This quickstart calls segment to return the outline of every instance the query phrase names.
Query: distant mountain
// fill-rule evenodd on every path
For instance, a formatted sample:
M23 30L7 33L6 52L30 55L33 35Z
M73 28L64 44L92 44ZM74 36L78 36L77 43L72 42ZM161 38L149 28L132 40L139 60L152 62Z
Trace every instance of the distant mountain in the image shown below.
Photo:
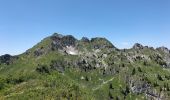
M86 37L84 37L80 40L78 40L71 35L66 36L56 33L53 34L53 35L46 38L36 45L22 54L16 56L12 56L8 54L0 56L0 99L3 100L33 100L83 100L149 100L170 100L170 50L165 47L160 47L155 49L152 47L144 46L138 43L134 44L134 46L130 49L118 49L110 42L105 38L100 37L89 39Z

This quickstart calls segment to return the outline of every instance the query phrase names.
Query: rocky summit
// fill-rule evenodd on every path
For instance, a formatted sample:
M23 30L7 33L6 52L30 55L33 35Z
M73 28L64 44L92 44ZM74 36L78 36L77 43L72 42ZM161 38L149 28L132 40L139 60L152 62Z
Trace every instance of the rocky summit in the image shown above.
M25 52L20 55L12 56L8 54L0 56L0 99L3 100L59 100L170 100L170 50L165 47L160 47L155 49L152 47L144 46L138 43L134 44L133 48L127 49L119 49L115 47L112 43L105 38L98 37L90 39L84 37L80 40L76 39L74 36L70 35L65 36L57 33L52 34L54 35L48 37L44 39L36 45L29 49Z

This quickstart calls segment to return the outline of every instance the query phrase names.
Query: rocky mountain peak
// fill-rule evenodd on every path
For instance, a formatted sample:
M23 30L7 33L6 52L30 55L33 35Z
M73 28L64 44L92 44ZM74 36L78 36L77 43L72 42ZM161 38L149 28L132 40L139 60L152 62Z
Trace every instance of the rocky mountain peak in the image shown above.
M135 49L143 49L144 47L144 46L138 43L135 43L133 47Z
M122 50L116 49L112 43L105 38L100 38L100 37L89 39L86 37L84 37L80 40L78 40L71 35L66 35L66 36L56 33L53 34L53 35L43 40L25 53L16 56L12 56L7 54L0 57L0 96L4 99L22 99L25 97L24 99L35 99L37 100L42 99L42 95L45 99L49 99L49 97L56 98L56 97L62 100L65 99L70 99L87 100L92 99L97 100L101 99L102 100L114 99L118 100L135 99L147 99L149 100L155 98L154 100L170 100L169 94L170 90L170 72L169 74L170 66L170 56L168 48L164 47L159 47L156 51L153 47L143 46L137 42L132 49L126 49ZM130 95L133 98L129 98Z
M77 40L76 38L71 35L68 35L64 36L60 34L56 33L55 33L51 36L52 42L51 47L52 45L52 50L60 50L66 52L70 51L69 52L69 54L72 54L73 51L76 51L76 53L73 54L77 54L77 49L78 50L82 51L86 50L99 49L109 49L107 48L113 49L113 48L117 50L117 48L109 41L105 38L98 37L94 38L93 37L90 41L87 37L82 37L82 39L81 40ZM67 51L64 51L65 50Z
M64 36L62 39L63 46L75 46L75 44L77 40L76 38L71 35L66 35L68 36Z
M156 48L156 50L165 52L166 53L170 53L170 51L167 47L161 46L163 47Z
M93 45L95 49L99 49L108 48L116 48L110 41L105 38L97 37L96 38L92 38L91 41L91 42Z
M58 33L54 33L51 37L56 37L61 38L65 37L63 35Z
M90 40L86 37L82 37L81 41L84 42L90 42Z
M64 36L56 33L55 34L51 36L52 42L52 47L58 49L63 49L63 47L71 46L75 46L75 44L77 40L78 39L75 39L72 35L68 35Z

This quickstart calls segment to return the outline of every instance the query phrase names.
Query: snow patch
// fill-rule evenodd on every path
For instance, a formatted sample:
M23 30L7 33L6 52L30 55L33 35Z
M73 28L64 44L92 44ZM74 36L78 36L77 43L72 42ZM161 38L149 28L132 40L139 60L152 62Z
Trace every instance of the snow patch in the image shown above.
M71 55L78 55L78 50L76 50L76 48L72 46L66 46L66 53L70 54Z

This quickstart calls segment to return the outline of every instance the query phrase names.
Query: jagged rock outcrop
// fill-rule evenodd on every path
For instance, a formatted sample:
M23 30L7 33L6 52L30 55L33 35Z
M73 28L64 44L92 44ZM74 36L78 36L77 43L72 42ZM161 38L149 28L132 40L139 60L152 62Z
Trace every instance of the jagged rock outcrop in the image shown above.
M90 41L87 37L82 37L81 41L87 43L91 42Z
M70 46L75 46L76 44L77 39L76 39L71 35L63 36L59 34L54 34L56 35L51 36L52 41L53 39L51 46L52 44L52 48L55 49L63 49L63 47Z
M144 47L144 46L138 43L135 43L133 47L135 49L143 49Z
M131 87L131 91L134 93L140 93L138 94L143 93L147 91L150 90L150 84L149 84L145 82L141 82L139 83L133 83L133 85Z
M78 55L81 52L87 52L87 50L100 49L109 49L107 50L111 49L118 50L111 42L104 38L93 38L90 40L86 37L84 37L80 40L78 40L71 35L64 36L56 33L55 34L51 36L52 41L51 45L51 49L54 50L59 50L64 52L68 54L74 55ZM86 47L81 47L84 45L86 45Z
M161 46L163 47L156 48L156 50L161 51L165 53L170 53L170 51L167 47Z
M34 56L38 57L39 56L43 55L44 54L44 50L42 46L41 48L37 48L34 52Z

